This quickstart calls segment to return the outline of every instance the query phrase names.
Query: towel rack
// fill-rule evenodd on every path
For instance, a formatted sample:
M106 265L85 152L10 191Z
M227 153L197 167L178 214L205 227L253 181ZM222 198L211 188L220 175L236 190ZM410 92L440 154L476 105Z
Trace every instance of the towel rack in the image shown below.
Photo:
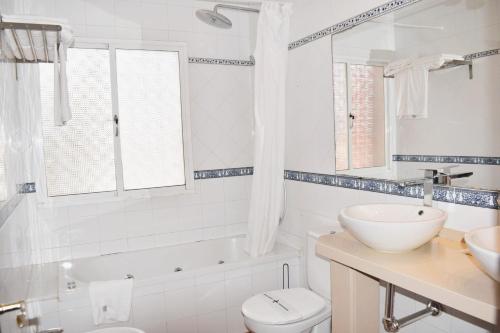
M473 78L473 64L471 60L452 60L444 63L441 67L429 70L430 72L442 70L456 67L461 66L468 66L469 70L469 79L472 80ZM394 75L384 75L384 78L394 78Z
M39 24L31 23L7 22L1 21L1 16L0 18L0 30L10 30L11 33L22 59L15 59L16 62L21 63L37 63L41 62L50 63L48 46L47 37L47 32L57 32L57 46L59 47L61 40L61 33L62 27L59 25ZM25 30L28 36L31 51L34 60L29 60L27 59L17 32L17 30ZM44 60L39 60L34 43L32 31L40 31L42 35L44 47Z

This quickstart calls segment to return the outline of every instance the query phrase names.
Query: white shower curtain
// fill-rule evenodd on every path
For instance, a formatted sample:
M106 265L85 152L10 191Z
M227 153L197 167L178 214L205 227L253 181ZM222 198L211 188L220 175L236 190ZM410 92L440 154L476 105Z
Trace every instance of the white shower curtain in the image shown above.
M291 4L271 1L266 1L262 3L258 22L256 48L254 54L256 62L254 88L255 92L254 110L255 118L254 157L254 171L251 195L246 250L253 257L261 256L272 250L275 242L279 220L283 205L284 159L285 129L285 91L289 34L289 21L291 13Z

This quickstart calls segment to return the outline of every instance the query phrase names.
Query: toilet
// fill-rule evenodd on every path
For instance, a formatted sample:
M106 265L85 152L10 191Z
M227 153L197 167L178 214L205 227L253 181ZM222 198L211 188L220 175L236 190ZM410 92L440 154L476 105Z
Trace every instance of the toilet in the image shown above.
M322 226L308 231L306 260L307 282L309 289L303 288L297 288L274 290L255 295L245 301L242 306L242 312L245 324L252 333L327 333L331 332L330 262L315 255L315 243L320 236L341 230L341 226Z

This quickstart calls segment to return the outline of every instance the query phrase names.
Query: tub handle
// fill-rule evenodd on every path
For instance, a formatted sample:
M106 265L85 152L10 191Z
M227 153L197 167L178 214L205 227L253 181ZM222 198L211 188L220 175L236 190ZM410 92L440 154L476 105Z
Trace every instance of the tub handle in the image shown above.
M287 283L287 289L290 289L290 268L288 263L284 263L282 267L282 289L285 289L285 269L286 267L287 277L286 279Z

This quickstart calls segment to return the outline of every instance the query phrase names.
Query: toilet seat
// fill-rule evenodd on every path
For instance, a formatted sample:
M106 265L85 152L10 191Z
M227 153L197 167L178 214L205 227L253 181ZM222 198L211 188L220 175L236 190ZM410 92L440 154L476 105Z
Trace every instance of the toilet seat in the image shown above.
M256 322L267 325L281 325L293 323L306 320L314 316L324 310L326 306L325 300L310 290L303 288L291 288L293 289L274 290L259 294L252 297L245 301L242 307L242 312L245 317Z

